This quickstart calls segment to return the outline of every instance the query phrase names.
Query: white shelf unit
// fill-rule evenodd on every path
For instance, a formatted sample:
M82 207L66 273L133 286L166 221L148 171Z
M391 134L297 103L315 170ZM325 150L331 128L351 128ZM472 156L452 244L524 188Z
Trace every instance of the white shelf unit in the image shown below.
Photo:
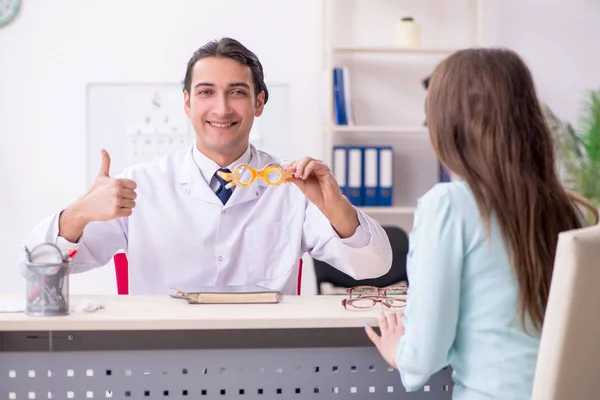
M459 49L480 45L482 28L481 9L481 0L466 0L453 2L450 12L463 17L466 23L459 26L465 31L461 38L451 43L447 40L446 34L438 28L440 21L446 23L446 18L428 18L439 11L435 4L414 0L403 0L392 2L388 0L324 0L324 60L326 75L325 103L327 120L324 125L324 158L331 166L333 146L338 144L349 145L392 145L394 149L394 203L392 207L360 207L367 213L384 223L401 220L400 224L410 229L417 199L438 181L438 163L429 143L428 131L424 124L424 107L425 89L421 80L429 76L439 61ZM350 92L354 121L348 125L336 125L334 116L333 69L337 66L348 66L350 73ZM407 48L395 46L393 32L397 20L408 15L415 16L421 28L423 47ZM398 75L413 76L411 89L404 90L403 84L395 80L395 74L389 72L398 69ZM382 81L386 75L391 77L389 84ZM427 31L438 30L428 36ZM379 102L379 108L371 104ZM413 112L405 111L412 107Z
M404 133L409 134L413 133L420 134L427 134L427 129L423 126L389 126L383 125L379 126L375 125L365 125L361 126L355 125L346 126L340 125L334 125L330 128L333 133L356 132L386 133L395 133L399 134Z
M392 46L336 46L331 50L335 53L354 53L389 54L406 54L410 55L435 54L448 55L458 50L458 48L454 49L444 48L408 48Z
M404 215L411 215L415 213L416 207L368 207L365 206L360 209L364 211L368 214L373 215L393 214Z

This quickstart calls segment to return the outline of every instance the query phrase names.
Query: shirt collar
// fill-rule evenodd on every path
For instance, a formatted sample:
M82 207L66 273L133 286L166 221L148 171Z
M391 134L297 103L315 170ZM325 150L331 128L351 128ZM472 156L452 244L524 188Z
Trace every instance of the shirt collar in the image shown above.
M192 156L195 163L198 167L207 184L211 185L210 184L217 170L221 168L218 164L208 157L199 151L196 145L194 145L192 151ZM236 160L226 167L233 172L236 166L240 164L249 164L251 159L251 146L249 145L246 149L244 153Z

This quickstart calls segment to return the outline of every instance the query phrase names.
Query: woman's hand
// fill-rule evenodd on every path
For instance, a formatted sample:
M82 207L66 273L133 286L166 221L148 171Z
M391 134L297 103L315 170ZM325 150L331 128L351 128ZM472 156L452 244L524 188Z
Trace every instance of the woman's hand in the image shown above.
M382 356L389 364L391 366L397 369L396 358L397 350L399 342L404 333L404 329L402 321L404 313L402 312L396 312L385 314L383 313L379 314L378 319L379 325L381 332L381 337L369 326L365 324L365 329L368 337L375 345Z

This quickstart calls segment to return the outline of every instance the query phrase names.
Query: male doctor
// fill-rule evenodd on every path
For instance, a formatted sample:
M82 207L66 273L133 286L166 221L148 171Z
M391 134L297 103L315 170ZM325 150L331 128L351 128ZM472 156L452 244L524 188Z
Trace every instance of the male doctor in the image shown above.
M197 141L186 150L170 153L152 162L130 166L117 178L110 176L110 155L102 149L102 164L92 188L70 206L40 222L27 242L28 247L44 242L56 243L61 249L78 248L71 272L81 272L107 264L117 251L126 249L129 262L129 292L133 294L167 293L171 287L242 285L255 284L278 290L286 294L296 294L299 260L306 251L356 279L374 278L384 274L391 268L392 252L386 233L378 223L354 207L342 193L329 168L322 162L308 157L292 162L286 169L294 175L287 183L272 187L258 179L249 187L226 188L224 180L215 173L220 170L233 171L237 165L245 163L258 169L278 160L248 143L254 118L262 115L268 96L262 66L255 54L234 39L224 38L208 43L196 51L188 62L183 89L184 109L195 130Z

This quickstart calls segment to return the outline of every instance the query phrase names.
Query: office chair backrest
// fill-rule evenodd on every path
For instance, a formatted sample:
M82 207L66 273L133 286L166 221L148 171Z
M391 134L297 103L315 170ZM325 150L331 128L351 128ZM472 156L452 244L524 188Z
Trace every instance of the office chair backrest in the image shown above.
M583 400L600 399L600 392L598 379L600 366L600 291L598 287L600 280L600 226L562 232L559 237L554 265L554 271L549 295L535 375L532 400L557 400L572 399Z
M331 266L325 262L318 260L314 260L315 273L317 282L317 290L318 294L322 294L322 283L329 283L335 286L345 288L362 285L367 285L379 287L386 287L404 281L408 282L406 267L406 261L408 250L408 234L402 229L395 226L384 226L383 228L387 234L391 244L393 255L392 267L388 273L378 278L360 280L356 280Z
M129 294L128 264L126 253L118 253L114 255L113 259L115 267L115 271L117 287L117 293L120 295L125 295ZM303 260L301 258L299 261L299 265L297 283L297 295L301 294Z

